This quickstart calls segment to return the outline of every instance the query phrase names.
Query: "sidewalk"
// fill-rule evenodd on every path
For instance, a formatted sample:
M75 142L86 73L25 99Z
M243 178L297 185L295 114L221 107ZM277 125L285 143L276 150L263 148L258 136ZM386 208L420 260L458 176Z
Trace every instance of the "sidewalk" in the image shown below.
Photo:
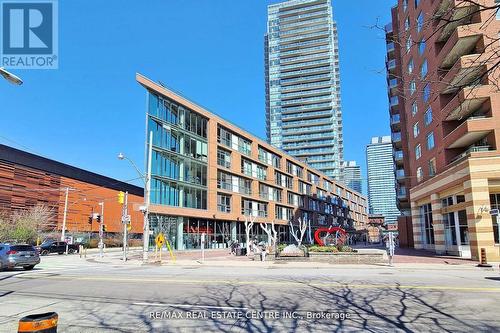
M270 268L274 269L285 268L320 269L379 269L383 268L392 269L410 269L433 270L449 269L450 270L478 270L476 261L451 257L430 255L431 252L413 254L411 252L419 250L405 251L398 251L404 254L396 254L393 267L383 263L379 264L334 264L317 262L297 261L255 261L246 256L236 257L230 254L228 249L205 250L205 260L201 261L201 250L196 250L176 251L174 253L176 260L171 259L168 251L162 252L162 263L159 262L159 257L155 260L154 252L150 252L149 263L143 263L141 248L129 251L127 263L123 263L120 252L109 253L101 259L97 253L87 257L88 261L105 264L135 266L152 266L207 267ZM499 268L494 265L494 269Z

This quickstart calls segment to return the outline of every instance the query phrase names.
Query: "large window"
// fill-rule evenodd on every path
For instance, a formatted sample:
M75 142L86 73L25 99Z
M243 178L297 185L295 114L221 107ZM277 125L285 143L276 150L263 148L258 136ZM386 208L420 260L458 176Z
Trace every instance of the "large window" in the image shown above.
M241 137L233 133L229 130L219 125L217 131L218 138L218 142L227 147L231 148L240 152L248 156L251 154L251 141Z
M428 84L426 84L423 90L423 98L424 102L428 102L430 98L431 91L430 89L430 85Z
M424 114L424 120L425 126L427 126L431 123L433 118L432 115L432 110L430 106Z
M153 145L160 148L189 157L206 162L208 159L208 152L207 143L201 139L179 131L175 129L166 127L159 121L149 117L148 126L148 132L153 131ZM184 141L183 145L180 144Z
M206 186L207 184L207 165L196 161L183 158L168 152L159 152L155 150L152 153L152 174L159 177L172 179L194 184ZM183 167L181 169L181 163Z
M418 160L421 156L421 146L419 143L415 148L415 152L416 160Z
M231 211L231 197L230 195L222 194L217 194L217 209L219 212L230 213Z
M408 74L412 74L414 67L414 63L413 59L410 59L408 63L407 68Z
M303 168L291 162L287 161L287 172L291 174L300 178L304 177L303 176Z
M412 103L412 107L411 108L412 112L412 116L415 116L418 112L418 108L417 103L416 101Z
M417 178L417 182L421 182L423 179L423 172L421 167L418 167L416 171Z
M419 130L419 122L416 122L413 126L413 135L415 139L419 134L420 133Z
M249 195L251 194L251 180L236 176L219 170L217 173L217 188L242 194Z
M284 187L288 187L286 188L292 189L293 187L293 181L292 177L289 176L277 171L275 171L275 184Z
M242 214L248 216L263 217L267 217L268 215L268 207L267 203L265 203L244 199L242 199Z
M289 221L290 220L293 218L293 210L290 208L277 205L275 208L275 218L277 219Z
M429 176L434 176L436 173L436 160L435 158L431 158L433 159L429 160Z
M428 65L427 60L423 60L425 61L422 63L420 71L421 77L423 79L425 78L428 72Z
M423 242L428 245L434 244L434 232L433 227L432 210L430 202L429 204L424 205L420 207L420 214L422 226L422 230L424 237Z
M281 157L275 154L268 151L261 147L259 147L258 150L258 156L260 161L269 165L271 165L276 168L280 168L281 162Z
M282 200L282 190L269 186L265 184L259 184L259 195L261 199L269 200L277 202L281 202Z
M299 192L302 194L311 195L311 185L301 181L299 181Z
M429 150L433 149L435 144L434 141L434 136L433 132L432 132L427 135L427 149Z
M231 166L231 152L218 148L217 151L217 161L218 165L226 168L230 168Z
M421 54L422 56L424 52L426 47L426 43L425 40L421 40L419 43L418 48L420 56Z
M149 113L150 115L170 124L176 125L192 133L205 138L207 137L207 127L208 119L199 114L175 103L151 93L149 96Z
M422 29L424 25L424 16L423 12L420 12L420 13L417 18L417 32L420 32Z
M257 178L261 180L266 180L267 178L267 168L257 164L244 159L242 159L242 171L245 175Z
M414 80L412 80L409 85L409 89L410 95L413 95L415 93L416 89L416 84Z
M190 208L203 209L207 209L207 191L205 190L180 184L166 180L158 179L153 176L151 180L151 199L152 203L160 205L167 205Z

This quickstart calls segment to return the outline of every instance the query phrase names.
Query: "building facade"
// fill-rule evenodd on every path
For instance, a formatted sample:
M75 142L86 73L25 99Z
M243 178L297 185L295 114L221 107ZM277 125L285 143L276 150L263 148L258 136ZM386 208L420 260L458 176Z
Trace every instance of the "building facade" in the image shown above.
M147 134L153 138L151 167L152 171L150 216L151 240L161 230L176 249L200 248L202 233L207 234L207 247L212 248L225 247L229 239L243 243L246 241L244 219L255 219L252 237L260 240L265 238L259 224L274 221L281 242L289 240L288 222L296 223L300 218L310 221L312 231L319 226L339 225L352 232L363 228L367 221L366 198L273 146L257 138L196 104L139 74L136 80L146 89L148 98L147 122Z
M292 0L268 6L267 32L265 39L266 119L266 126L268 142L336 180L340 180L343 155L342 117L340 98L340 84L337 27L334 21L330 0Z
M369 210L370 214L378 214L384 216L386 224L395 224L400 214L396 204L395 177L394 171L393 150L390 136L383 136L381 137L373 137L370 144L366 148L367 171L368 179L368 194Z
M131 216L131 233L142 233L143 227L143 216L138 207L143 204L143 189L139 187L36 155L0 144L0 212L9 216L21 211L40 205L46 206L50 211L50 215L46 232L61 232L63 223L65 214L67 235L99 233L99 224L95 219L89 224L89 217L94 213L101 215L102 221L106 228L107 233L121 233L123 226L121 222L122 210L122 205L118 203L118 195L119 191L128 192L129 212ZM64 208L67 201L66 215ZM66 201L66 190L68 194Z
M362 186L361 169L359 165L357 165L356 161L343 161L342 164L342 182L348 187L362 194Z
M491 209L497 207L500 194L500 117L499 70L498 66L500 19L497 0L464 1L460 0L420 1L399 0L397 6L392 9L392 24L386 28L388 59L387 64L392 135L395 154L398 200L407 208L410 203L414 247L479 259L480 249L485 248L488 260L500 260L499 230L496 217L490 214Z

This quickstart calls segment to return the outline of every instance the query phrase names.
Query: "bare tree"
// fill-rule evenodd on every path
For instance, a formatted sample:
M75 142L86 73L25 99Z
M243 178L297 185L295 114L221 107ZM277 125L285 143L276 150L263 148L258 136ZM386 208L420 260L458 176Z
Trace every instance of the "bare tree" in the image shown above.
M251 215L249 217L245 216L244 215L245 220L245 224L246 242L246 255L249 256L250 252L250 233L254 224L255 220L255 217Z
M289 220L290 226L290 233L297 243L299 247L301 246L303 239L304 236L308 226L308 222L304 219L299 217L297 220L298 222L298 229L296 232L294 228L293 220Z
M54 211L44 204L39 204L24 210L16 210L10 218L4 214L0 218L0 223L2 226L0 232L0 237L6 240L16 240L22 242L34 242L38 235L42 232L51 232L55 230L57 226L54 222Z
M277 232L275 228L275 224L273 219L270 223L261 223L260 226L262 229L267 235L270 244L269 244L275 254L276 250Z

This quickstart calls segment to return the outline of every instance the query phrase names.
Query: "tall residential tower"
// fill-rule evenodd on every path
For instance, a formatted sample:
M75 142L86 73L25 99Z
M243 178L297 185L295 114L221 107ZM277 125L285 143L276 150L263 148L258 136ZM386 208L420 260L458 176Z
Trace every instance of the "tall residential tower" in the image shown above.
M405 227L411 232L415 247L433 251L478 259L483 248L488 261L500 261L500 221L492 210L500 207L500 70L498 63L500 48L499 38L500 24L499 0L414 0L400 0L392 10L392 23L386 28L387 50L387 65L392 136L396 159L397 194L400 205L411 209L411 224L405 223Z
M356 161L344 161L342 164L343 173L342 174L342 182L348 187L362 194L362 188L361 169L359 165L357 165Z
M340 85L337 28L333 18L332 7L329 0L292 0L268 6L267 33L265 37L266 115L267 138L270 143L333 178L339 180L341 176L341 164L343 157L342 121L340 102Z
M367 145L366 152L368 180L368 187L369 209L370 214L382 214L385 218L385 223L396 223L400 213L396 205L395 177L394 173L393 150L390 136L384 136L382 137L373 137L370 144Z

